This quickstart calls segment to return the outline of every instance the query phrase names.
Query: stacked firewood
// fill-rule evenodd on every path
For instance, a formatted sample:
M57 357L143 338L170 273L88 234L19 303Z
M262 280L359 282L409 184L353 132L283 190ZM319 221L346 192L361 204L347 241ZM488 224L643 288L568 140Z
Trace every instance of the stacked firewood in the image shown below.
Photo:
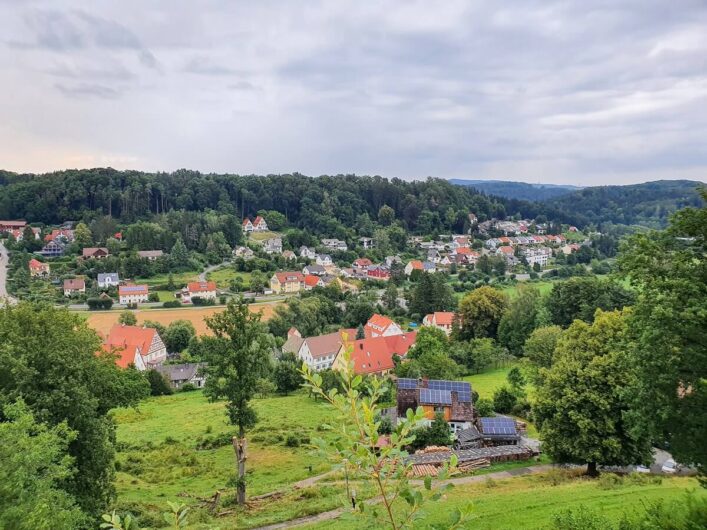
M477 459L463 462L458 464L457 468L459 472L467 473L475 471L482 468L488 467L491 465L490 460L486 459Z

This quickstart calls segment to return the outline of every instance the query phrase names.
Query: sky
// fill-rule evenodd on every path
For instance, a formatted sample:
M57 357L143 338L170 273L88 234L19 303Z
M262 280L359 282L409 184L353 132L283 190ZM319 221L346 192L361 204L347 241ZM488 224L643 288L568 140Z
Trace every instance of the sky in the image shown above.
M680 178L707 181L707 3L703 0L513 1L496 2L391 0L271 1L204 0L199 2L175 0L66 1L0 0L0 168L27 173L90 167L169 171L186 168L209 172L256 174L299 172L310 175L352 173L411 179L428 177L511 180L582 185L617 184Z

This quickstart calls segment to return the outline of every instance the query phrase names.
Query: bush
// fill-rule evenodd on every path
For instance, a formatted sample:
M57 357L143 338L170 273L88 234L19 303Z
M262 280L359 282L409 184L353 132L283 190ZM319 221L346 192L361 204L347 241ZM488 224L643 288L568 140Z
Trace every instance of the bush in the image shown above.
M112 308L113 302L112 298L104 297L91 297L93 298L88 298L86 302L88 306L89 310L108 310Z
M378 428L378 433L382 435L390 435L393 431L393 425L390 416L383 416L380 420L380 424Z
M606 490L614 489L623 485L623 478L617 474L611 473L602 473L599 477L597 483L599 488Z
M194 384L190 383L186 383L180 387L180 391L183 392L188 392L197 390L197 388Z
M157 370L151 369L146 372L146 377L150 385L150 391L152 396L171 395L173 391L165 377L159 372Z
M481 398L476 401L476 407L475 405L477 415L481 417L490 417L494 416L494 403L491 399L485 398Z
M294 435L289 435L285 441L285 445L288 447L299 447L300 445L300 439L298 438Z
M191 303L195 306L211 306L215 305L215 300L211 298L192 297L191 299Z
M159 302L159 297L158 293L154 292L148 294L148 301L151 302Z
M502 414L506 414L511 413L517 401L517 397L507 385L495 390L493 399L494 405L494 410Z
M221 305L225 305L227 302L227 296L225 295L220 295L219 298L219 302Z
M181 302L178 300L171 300L163 303L163 308L178 308L182 306Z
M519 399L516 403L512 408L511 413L512 415L521 417L527 419L531 419L532 408L530 402L526 399Z
M603 530L613 528L611 522L602 515L595 511L588 508L582 505L575 509L569 509L554 515L551 528L554 530Z

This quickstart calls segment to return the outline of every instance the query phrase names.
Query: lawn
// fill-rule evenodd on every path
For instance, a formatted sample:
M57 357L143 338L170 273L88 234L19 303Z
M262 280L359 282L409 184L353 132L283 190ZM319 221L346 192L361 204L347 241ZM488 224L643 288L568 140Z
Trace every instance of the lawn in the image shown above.
M227 266L213 271L207 274L207 279L210 280L215 281L218 288L225 289L230 286L230 282L237 277L242 277L243 285L247 288L250 284L250 278L251 274L248 272L238 272L231 266Z
M261 232L251 232L248 237L249 239L257 242L261 242L273 238L282 237L281 233L270 231L265 231Z
M157 293L159 297L159 301L162 302L176 300L176 298L173 291L163 290L160 290L156 291L152 291Z
M217 490L232 489L230 481L234 475L234 451L230 442L234 429L227 424L223 402L211 403L199 391L148 399L137 409L118 409L113 412L118 425L117 438L119 447L117 483L119 508L127 508L136 513L150 514L159 508L165 508L167 500L176 500L184 493L189 496L206 497L214 494ZM303 392L288 396L257 399L253 402L260 420L248 437L248 480L249 496L287 488L288 484L329 470L330 466L305 446L310 439L322 435L320 426L332 420L332 408L310 398ZM338 502L338 490L332 487L324 493L310 492L308 502L292 502L283 518L288 518L307 510L327 509ZM272 519L276 513L265 510L253 520L259 522ZM288 447L298 442L299 447Z
M632 485L623 485L610 489L603 489L596 480L574 479L555 485L549 480L541 476L528 476L509 479L488 481L456 487L441 500L427 506L426 517L415 527L426 528L426 523L446 521L454 507L472 504L474 508L472 519L467 526L476 530L491 530L516 528L529 529L549 528L553 514L568 509L583 506L600 511L602 515L616 521L626 514L640 513L647 504L662 501L680 500L688 490L696 490L696 495L707 495L693 478L664 478L660 484ZM353 530L371 528L371 523L344 518L305 527L312 529L332 528Z
M509 285L501 287L500 290L512 298L515 297L518 292L518 288L521 286L528 286L536 289L543 295L549 294L555 282L550 280L538 280L536 281L527 281L519 282L515 285Z
M169 274L165 273L166 274L160 274L147 278L135 278L133 283L140 284L145 284L151 287L157 285L163 285L168 284ZM178 287L192 281L197 281L199 272L196 271L192 272L173 273L173 283Z
M492 369L482 373L464 377L463 380L471 382L472 390L477 391L481 398L487 398L491 399L495 390L507 383L507 375L512 367L510 364L509 366Z

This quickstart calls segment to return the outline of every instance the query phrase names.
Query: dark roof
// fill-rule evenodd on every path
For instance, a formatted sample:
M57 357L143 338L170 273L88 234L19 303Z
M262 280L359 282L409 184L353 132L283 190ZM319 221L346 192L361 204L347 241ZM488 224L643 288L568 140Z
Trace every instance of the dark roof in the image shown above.
M205 367L207 363L187 363L183 364L178 364L160 365L155 369L167 377L171 381L190 380L196 375L200 368Z
M478 440L482 437L477 428L473 425L466 429L460 430L462 431L457 432L457 440L462 443L466 442L470 442Z

